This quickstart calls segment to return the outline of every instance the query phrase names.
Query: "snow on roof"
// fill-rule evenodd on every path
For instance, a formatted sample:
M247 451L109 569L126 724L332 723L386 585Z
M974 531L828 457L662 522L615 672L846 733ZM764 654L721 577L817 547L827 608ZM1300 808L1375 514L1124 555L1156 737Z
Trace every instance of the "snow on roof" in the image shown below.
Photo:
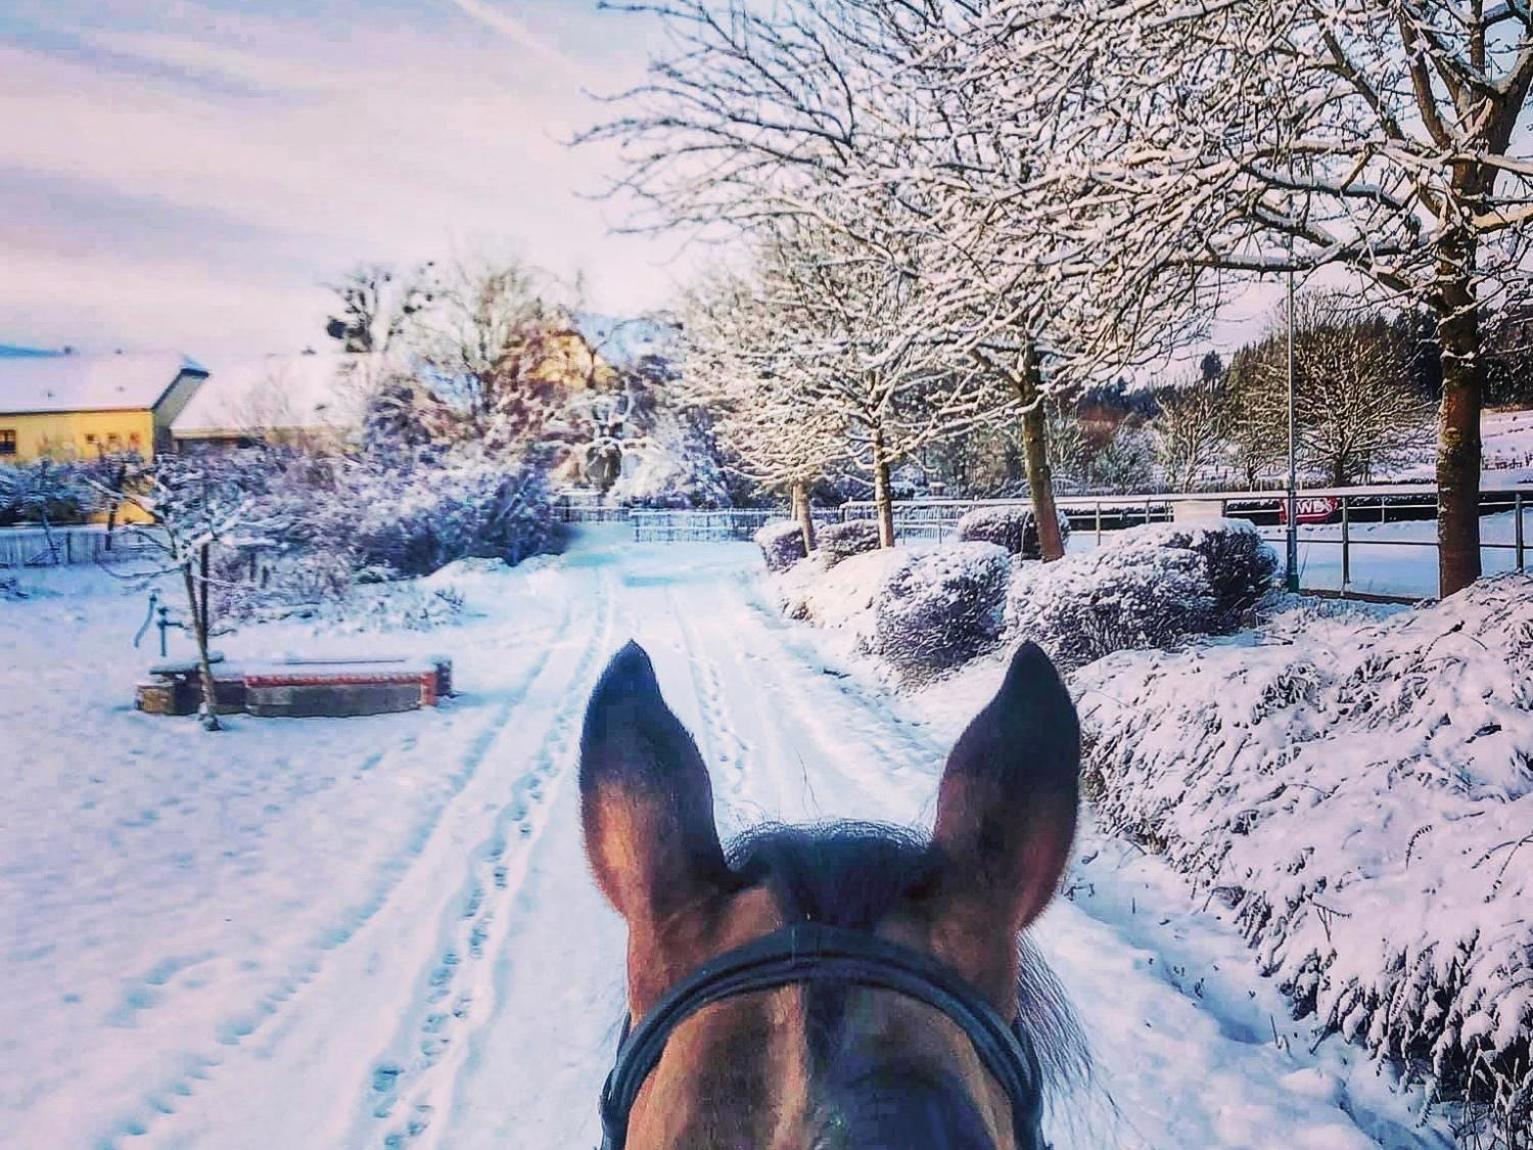
M271 356L218 365L171 426L174 437L191 439L241 435L256 431L332 431L359 426L367 393L382 375L386 364L381 355L325 353Z
M205 373L203 367L177 353L144 353L132 354L0 357L0 412L13 413L151 409L156 406L183 372Z

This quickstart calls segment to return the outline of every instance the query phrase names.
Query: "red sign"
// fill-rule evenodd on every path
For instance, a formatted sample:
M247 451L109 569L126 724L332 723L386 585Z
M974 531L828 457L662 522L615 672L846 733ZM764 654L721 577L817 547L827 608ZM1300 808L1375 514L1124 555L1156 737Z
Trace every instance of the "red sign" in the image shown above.
M1330 522L1340 509L1340 501L1337 497L1321 496L1299 496L1296 500L1296 521L1301 524L1322 524ZM1279 504L1279 523L1287 524L1287 499Z

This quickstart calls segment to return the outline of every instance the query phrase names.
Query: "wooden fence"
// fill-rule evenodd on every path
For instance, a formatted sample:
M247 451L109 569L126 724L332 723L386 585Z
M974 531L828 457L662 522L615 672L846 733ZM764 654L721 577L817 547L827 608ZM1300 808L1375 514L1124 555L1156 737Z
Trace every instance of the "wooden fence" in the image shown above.
M152 544L141 535L141 529L119 530L109 533L103 527L87 526L56 527L51 529L30 526L22 528L0 528L0 569L48 566L78 565L131 560L143 557L154 550Z

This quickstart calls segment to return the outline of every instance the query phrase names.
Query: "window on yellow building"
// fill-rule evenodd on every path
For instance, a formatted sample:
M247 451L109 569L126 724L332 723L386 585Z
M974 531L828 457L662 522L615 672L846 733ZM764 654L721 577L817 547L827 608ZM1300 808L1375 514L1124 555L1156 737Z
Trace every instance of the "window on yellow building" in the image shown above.
M0 429L0 456L13 456L17 454L17 432L13 429Z

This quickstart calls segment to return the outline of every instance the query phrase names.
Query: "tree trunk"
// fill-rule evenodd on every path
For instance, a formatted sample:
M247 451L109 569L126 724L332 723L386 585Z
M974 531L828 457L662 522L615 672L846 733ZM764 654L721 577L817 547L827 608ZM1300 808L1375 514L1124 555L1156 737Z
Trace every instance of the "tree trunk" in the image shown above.
M875 426L872 436L875 496L881 548L892 548L895 544L895 537L892 504L892 491L889 462L882 429Z
M204 618L200 610L196 582L193 574L190 560L182 564L182 570L198 653L200 681L203 699L201 721L205 730L216 731L221 729L216 712L216 690L208 647L208 635Z
M1466 290L1461 301L1439 317L1438 328L1444 389L1440 408L1436 470L1438 489L1439 584L1441 597L1448 597L1474 582L1481 574L1479 502L1482 453L1480 427L1483 370L1477 307Z
M106 529L105 550L110 552L113 548L114 534L122 502L120 498L112 498L109 502ZM125 486L126 478L126 467L122 466L114 469L111 475L110 488L114 496L120 496Z
M794 483L792 491L793 514L800 525L805 546L806 553L813 552L817 545L812 514L812 506L807 483Z
M1064 557L1064 546L1053 492L1051 467L1049 463L1045 415L1041 391L1041 372L1032 347L1024 350L1022 370L1016 382L1024 408L1022 423L1024 454L1029 490L1037 526L1041 557L1046 564Z

